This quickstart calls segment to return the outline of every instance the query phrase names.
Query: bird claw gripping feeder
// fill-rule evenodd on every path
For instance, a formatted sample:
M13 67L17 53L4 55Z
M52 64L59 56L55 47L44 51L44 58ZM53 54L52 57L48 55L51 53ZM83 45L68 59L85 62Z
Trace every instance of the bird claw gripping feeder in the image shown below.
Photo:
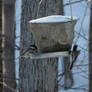
M72 20L71 17L67 16L57 15L51 15L53 16L49 16L33 20L32 20L28 23L30 23L30 30L32 33L34 37L36 44L38 48L39 53L47 53L56 52L69 51L71 48L74 37L74 27L76 23L77 19L76 17L72 17Z

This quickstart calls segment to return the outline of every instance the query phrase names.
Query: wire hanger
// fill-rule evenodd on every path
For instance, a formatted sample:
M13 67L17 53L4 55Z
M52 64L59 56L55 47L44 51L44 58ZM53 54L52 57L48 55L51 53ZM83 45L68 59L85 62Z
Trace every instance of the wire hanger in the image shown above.
M71 19L72 20L73 20L72 11L72 9L71 0L69 0L70 6L70 11L71 15L70 13Z

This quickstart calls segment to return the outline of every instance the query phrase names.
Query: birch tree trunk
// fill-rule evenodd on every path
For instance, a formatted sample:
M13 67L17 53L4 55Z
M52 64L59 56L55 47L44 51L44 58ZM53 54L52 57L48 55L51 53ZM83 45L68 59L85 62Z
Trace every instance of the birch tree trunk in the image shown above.
M15 46L14 43L15 37L14 22L15 6L15 0L3 0L2 17L3 15L2 22L2 31L4 36L3 39L3 83L4 81L3 86L3 92L14 92L13 88L14 89L16 89L16 85L15 74L15 67L14 56L15 56L14 52L15 54L14 49L15 51L14 46Z
M58 85L57 81L58 75L58 58L39 59L37 60L34 59L32 60L28 58L21 58L20 61L19 67L20 67L19 71L20 81L20 92L58 92ZM62 12L62 4L61 0L22 0L22 10L21 27L21 54L28 48L30 44L34 44L35 43L32 35L29 28L30 28L28 22L30 20L40 17L42 17L50 15L62 14L63 10Z
M0 82L2 82L2 35L1 37L2 33L2 1L0 0ZM0 92L2 92L2 84L0 84Z
M89 38L89 92L92 92L92 5L91 3L90 16L90 25Z

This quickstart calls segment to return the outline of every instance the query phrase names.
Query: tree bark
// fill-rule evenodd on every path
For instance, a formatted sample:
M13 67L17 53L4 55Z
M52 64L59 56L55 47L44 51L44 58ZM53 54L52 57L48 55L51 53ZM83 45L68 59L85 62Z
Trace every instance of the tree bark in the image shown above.
M20 65L19 63L20 67L19 71L20 81L20 92L58 92L58 84L57 80L58 76L58 59L56 58L41 59L35 60L37 59L32 59L34 60L27 58L21 58L20 61ZM28 48L30 44L34 44L35 43L32 35L30 31L30 27L29 26L28 21L33 19L46 16L51 15L55 15L62 14L63 10L62 12L62 4L61 0L22 0L22 10L21 27L21 52L20 52L22 56L23 51L24 53L27 48ZM40 2L41 1L43 2Z
M15 46L14 42L15 44L15 31L14 26L15 20L14 22L15 12L15 0L12 0L13 1L13 3L9 3L9 4L6 2L11 1L11 0L5 0L7 1L4 0L3 2L2 15L3 16L2 20L3 18L2 23L2 31L4 36L3 37L3 44L2 42L3 50L3 83L4 81L3 86L3 92L14 92L13 89L16 89L16 85L15 74L15 64L14 60L15 60L14 58L15 54L14 50L15 52L14 46Z
M92 92L92 5L91 3L90 16L90 25L89 38L89 92Z
M2 33L2 1L0 0L0 82L3 82L2 81L2 35L1 37ZM2 84L0 83L0 92L2 92Z
M70 70L70 57L63 57L63 64L62 68L63 66L64 78L64 85L63 86L65 90L69 89L73 86L74 82L72 72L72 70Z

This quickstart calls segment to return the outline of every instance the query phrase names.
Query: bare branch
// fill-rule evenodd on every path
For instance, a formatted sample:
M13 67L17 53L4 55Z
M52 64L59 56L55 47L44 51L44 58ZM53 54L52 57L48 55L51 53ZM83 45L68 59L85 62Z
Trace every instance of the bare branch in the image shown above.
M64 4L63 6L65 6L78 3L85 1L89 1L87 0L79 0L77 1L76 1Z
M16 92L16 89L14 89L9 86L5 83L0 81L0 85L1 84L6 87L10 89L11 91Z

